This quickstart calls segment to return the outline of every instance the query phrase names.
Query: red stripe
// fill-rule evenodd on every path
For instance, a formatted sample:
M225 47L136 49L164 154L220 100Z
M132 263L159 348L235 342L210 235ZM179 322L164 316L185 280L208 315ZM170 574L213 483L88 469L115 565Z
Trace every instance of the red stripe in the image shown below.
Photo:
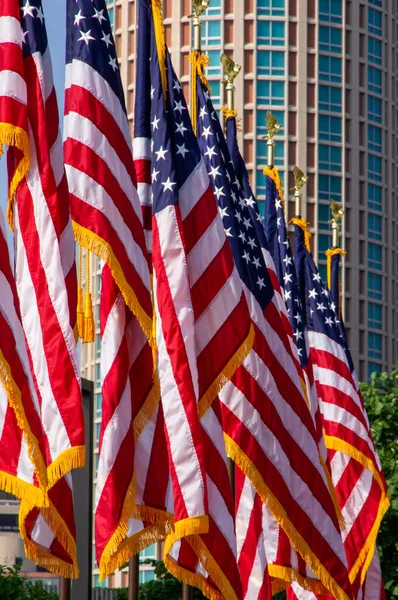
M26 131L28 130L28 126L27 113L26 106L17 100L9 97L4 96L0 96L0 122L5 123L9 123Z
M209 183L209 186L205 192L186 217L183 222L184 235L186 239L186 252L188 254L205 233L216 217L218 213L217 205L211 185Z
M0 440L0 470L10 474L16 476L18 471L18 464L21 451L22 433L17 424L14 412L11 407L7 405L3 428Z
M134 159L134 163L136 172L137 179L137 183L145 183L149 185L151 184L151 159Z
M167 447L165 435L163 410L160 403L159 407L154 436L151 451L151 456L149 464L148 474L143 499L145 504L163 510L166 508L166 497L169 480L169 465L167 457Z
M19 22L20 18L20 14L21 15L19 2L15 0L2 0L1 5L0 16L8 16L15 17Z
M14 72L18 74L23 78L24 77L22 55L21 48L17 44L10 42L4 42L0 44L0 71L9 71ZM6 97L3 95L2 100ZM21 32L22 35L22 29Z
M262 531L262 509L263 505L260 497L255 493L253 507L251 511L245 539L241 551L238 562L238 566L241 578L243 591L243 597L246 597L247 592L255 560L259 542L259 538Z

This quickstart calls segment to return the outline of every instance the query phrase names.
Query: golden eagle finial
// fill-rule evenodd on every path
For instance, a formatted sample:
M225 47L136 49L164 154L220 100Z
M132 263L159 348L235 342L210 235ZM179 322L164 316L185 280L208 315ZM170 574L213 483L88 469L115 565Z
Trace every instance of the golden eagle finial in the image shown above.
M229 84L233 84L234 80L237 76L241 70L241 66L237 64L234 60L229 58L225 53L222 53L221 58L221 62L223 67L224 73L224 82Z
M210 3L210 0L192 0L192 6L193 14L189 15L189 19L190 18L200 19L201 15L206 11Z
M308 176L305 176L303 171L297 166L295 166L293 170L293 174L295 183L295 186L290 190L298 192L307 182L309 178Z
M344 211L342 207L333 200L330 203L330 208L332 215L332 219L328 222L331 223L338 224L341 220L344 214Z
M278 122L275 116L269 111L267 111L266 116L266 122L268 133L266 137L266 138L271 139L279 132L282 127L282 125L278 123Z

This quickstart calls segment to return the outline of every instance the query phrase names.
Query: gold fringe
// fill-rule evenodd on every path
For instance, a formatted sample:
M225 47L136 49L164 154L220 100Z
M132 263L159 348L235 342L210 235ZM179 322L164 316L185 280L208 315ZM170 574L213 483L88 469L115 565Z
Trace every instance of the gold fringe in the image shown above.
M221 107L221 112L223 113L225 122L229 119L229 118L234 117L236 121L236 129L238 132L242 132L243 130L241 123L242 123L242 118L238 116L238 110L236 109L230 109L226 106L222 106L224 107Z
M250 480L257 493L259 494L264 504L266 504L282 528L286 533L297 552L299 553L328 591L338 600L351 600L344 591L333 578L318 558L311 550L306 542L294 527L289 518L286 512L267 486L262 477L252 462L236 443L228 435L224 434L227 453L236 463L239 467Z
M134 419L133 425L134 433L134 440L136 444L145 426L149 423L153 416L159 404L160 398L160 385L158 377L155 374L155 379L152 387L141 408Z
M300 375L300 382L301 386L308 409L311 409L311 406L309 398L307 386L303 378Z
M193 50L189 56L189 60L192 64L191 79L191 118L195 135L197 135L197 75L199 75L201 81L210 93L210 88L209 83L203 71L203 69L208 67L209 63L209 57L197 50Z
M282 591L287 589L289 587L289 583L286 581L279 579L273 579L271 582L271 590L272 596Z
M28 447L28 455L34 466L37 477L42 494L44 494L48 484L46 465L37 440L32 431L25 412L20 390L14 380L11 371L11 369L0 348L0 381L4 388L7 396L8 402L14 412L18 426L23 433Z
M13 204L15 194L20 183L26 175L30 166L30 145L28 133L23 129L8 123L0 123L0 146L5 145L16 147L24 154L16 168L10 183L9 188L7 212L7 217L12 233L14 230L14 209Z
M321 454L319 454L319 459L325 474L326 479L331 497L333 501L335 508L336 514L340 527L342 531L346 528L346 523L340 507L338 498L337 493L332 480L331 474L327 465Z
M53 533L55 537L69 555L73 564L68 563L57 557L53 556L49 550L34 543L27 535L25 522L26 518L32 507L28 502L22 501L20 506L19 519L20 534L24 542L26 556L37 564L44 567L57 574L70 579L75 579L79 577L79 571L77 563L76 543L66 524L51 501L49 503L49 507L40 509L40 513Z
M294 568L281 566L272 564L268 564L268 571L271 577L283 581L283 584L278 586L276 583L272 582L272 593L274 594L286 588L290 583L297 582L302 588L315 594L328 595L328 590L323 586L321 582L313 578L308 578L304 576Z
M166 533L164 552L165 556L169 553L173 544L184 537L196 535L209 532L209 519L207 515L201 515L203 516L190 517L179 521L171 525L170 529Z
M84 323L83 333L83 337L82 339L83 343L90 343L94 342L95 336L95 327L93 313L92 300L91 293L87 291L85 295Z
M271 178L274 182L276 186L277 191L282 204L283 211L285 211L285 203L283 194L282 183L279 174L278 169L275 167L271 168L267 166L268 167L265 167L263 171L264 175L265 175Z
M58 480L65 476L65 474L73 469L84 467L86 450L84 446L75 446L66 450L59 455L56 460L51 463L47 468L48 484L48 489L52 488Z
M1 489L15 496L21 500L29 501L31 508L35 507L40 508L44 506L48 501L46 494L43 490L29 483L14 475L8 473L4 471L0 471L0 489Z
M209 388L199 401L198 406L198 411L200 420L211 406L213 401L226 383L229 381L237 369L247 357L252 349L254 341L255 334L253 325L251 323L248 336L232 357L227 365L223 369Z
M312 235L308 227L309 223L303 218L297 219L299 218L292 218L289 223L292 224L296 225L302 229L304 233L305 246L308 252L311 253L311 249L310 242Z
M167 88L167 77L165 60L166 58L166 47L163 22L162 5L161 0L152 0L152 7L153 19L155 34L158 58L161 80L164 99L166 98Z
M82 339L84 336L84 303L83 290L81 286L79 286L78 289L77 312L77 318L76 325L78 337Z
M382 495L378 510L378 513L371 531L352 568L349 574L350 581L353 582L362 566L363 561L365 561L361 575L361 583L363 583L368 568L374 551L373 549L380 525L383 517L390 505L389 497L384 483L372 460L367 457L350 444L332 436L324 435L326 448L341 452L349 456L358 462L366 469L371 472L380 487Z
M347 252L340 248L334 248L330 249L327 249L325 253L327 258L327 285L329 290L331 290L331 277L332 257L335 255L339 255L344 256L348 253ZM338 299L339 303L340 305L340 299Z
M100 258L108 265L128 307L133 313L139 322L152 347L154 346L155 341L152 337L152 319L144 310L141 306L134 291L127 282L121 266L108 243L93 232L84 228L77 223L73 221L73 225L75 240Z

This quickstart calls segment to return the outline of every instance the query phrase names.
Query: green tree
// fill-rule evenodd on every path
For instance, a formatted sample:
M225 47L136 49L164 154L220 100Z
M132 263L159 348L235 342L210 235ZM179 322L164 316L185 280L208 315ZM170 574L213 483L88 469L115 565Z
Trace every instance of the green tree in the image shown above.
M382 572L388 599L398 598L398 370L394 370L391 374L385 373L373 373L370 382L361 384L361 389L369 419L374 440L386 479L391 501L391 505L382 522L377 539L377 545L380 557Z
M28 581L20 574L21 566L19 565L10 566L6 565L0 565L0 600L58 600L58 596L53 592L47 591L44 586L43 582L39 581Z

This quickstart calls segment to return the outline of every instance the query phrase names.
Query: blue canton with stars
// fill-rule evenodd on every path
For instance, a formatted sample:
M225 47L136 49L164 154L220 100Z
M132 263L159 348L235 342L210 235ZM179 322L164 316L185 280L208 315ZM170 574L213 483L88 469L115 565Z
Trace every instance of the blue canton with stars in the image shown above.
M245 198L241 184L235 172L228 148L218 117L214 110L209 94L198 77L197 85L198 95L198 124L197 131L199 143L217 201L225 232L231 247L235 263L241 279L252 293L263 310L272 298L274 291L263 256L261 240L258 235L263 229L257 205L252 195Z
M85 62L100 74L108 83L118 98L126 113L124 97L115 46L105 0L67 0L67 17L66 64L71 63L74 59Z
M34 53L38 52L43 55L47 49L48 43L45 25L45 21L42 6L41 0L27 0L21 3L21 22L23 31L22 46L24 58Z
M167 206L178 204L179 190L201 160L200 152L192 126L180 83L173 69L168 51L166 51L167 87L166 100L163 96L155 38L152 22L151 43L151 99L152 171L151 175L153 195L153 214L157 213Z
M271 254L275 264L279 281L282 289L283 296L287 309L300 360L301 366L306 367L308 360L308 356L305 339L305 325L303 315L303 311L293 257L288 235L282 203L274 182L270 177L266 176L265 226L265 230Z
M305 315L307 330L324 334L331 339L345 348L345 346L340 326L341 322L338 317L336 305L323 283L312 256L305 247L303 230L295 224L294 237L295 235L295 256L294 258L299 282L301 299L306 307Z

